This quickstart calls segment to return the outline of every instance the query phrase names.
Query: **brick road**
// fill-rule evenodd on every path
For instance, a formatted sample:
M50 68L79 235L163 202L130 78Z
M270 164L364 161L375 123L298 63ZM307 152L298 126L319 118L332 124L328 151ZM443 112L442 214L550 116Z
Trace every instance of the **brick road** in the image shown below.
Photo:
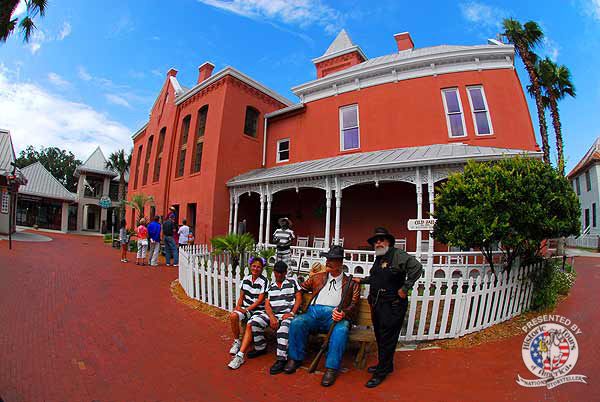
M579 257L576 261L579 277L572 294L556 311L582 326L583 332L578 338L581 357L572 373L588 375L588 384L566 384L552 390L523 388L515 383L518 374L531 378L521 359L520 351L523 335L467 349L419 351L396 353L396 372L378 388L371 390L362 387L369 375L346 364L351 369L341 376L334 387L326 389L319 386L320 376L301 371L293 376L281 375L274 377L267 374L273 356L265 356L250 361L235 373L226 368L230 340L226 324L179 304L170 294L169 285L178 273L172 268L153 269L120 263L118 251L102 244L101 238L53 234L54 241L46 243L16 243L10 252L5 241L0 241L0 396L5 401L126 401L140 400L185 401L344 400L357 401L434 400L438 401L461 400L553 400L600 401L600 354L597 342L600 337L600 310L596 307L600 290L600 259Z

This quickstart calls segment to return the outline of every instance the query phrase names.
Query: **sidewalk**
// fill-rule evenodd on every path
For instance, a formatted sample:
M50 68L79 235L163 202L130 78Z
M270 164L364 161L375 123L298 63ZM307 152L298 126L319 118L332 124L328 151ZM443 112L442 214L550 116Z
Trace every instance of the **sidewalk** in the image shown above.
M102 244L102 239L85 236L49 234L55 241L36 244L34 251L28 243L15 242L10 252L5 242L0 242L0 387L0 397L5 401L155 400L168 401L454 401L502 401L507 400L600 401L600 353L596 343L600 336L600 310L596 306L600 289L600 259L577 256L575 265L579 276L572 294L556 311L581 326L583 333L577 336L580 358L572 373L587 375L589 384L566 384L552 390L523 388L516 383L517 375L532 377L520 357L524 335L467 349L396 352L396 371L379 387L371 390L363 387L370 375L345 363L349 371L341 375L333 388L320 387L320 375L308 374L304 369L293 375L269 376L268 370L274 359L270 355L251 360L236 372L228 369L230 339L228 325L177 302L170 293L169 283L177 277L177 268L153 268L120 263L118 251Z

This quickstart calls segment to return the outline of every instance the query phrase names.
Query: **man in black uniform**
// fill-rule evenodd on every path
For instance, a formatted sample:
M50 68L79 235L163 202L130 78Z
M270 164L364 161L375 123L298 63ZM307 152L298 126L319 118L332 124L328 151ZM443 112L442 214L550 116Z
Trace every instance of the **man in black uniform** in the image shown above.
M393 359L400 332L408 305L408 292L420 277L423 269L421 263L415 258L404 251L394 248L395 238L385 228L377 227L372 237L366 241L375 248L376 258L367 278L353 278L357 283L370 285L370 290L368 298L371 308L372 319L378 348L378 365L367 368L369 372L373 374L372 378L366 383L366 387L371 388L378 386L393 369Z

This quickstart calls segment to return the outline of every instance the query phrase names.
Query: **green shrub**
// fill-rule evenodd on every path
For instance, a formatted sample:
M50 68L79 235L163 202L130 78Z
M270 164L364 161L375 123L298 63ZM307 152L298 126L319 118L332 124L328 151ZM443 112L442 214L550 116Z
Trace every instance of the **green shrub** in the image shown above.
M546 261L541 270L534 272L533 278L534 288L534 294L531 307L535 310L543 310L549 308L553 308L556 304L559 295L567 295L575 282L576 274L574 270L569 264L565 264L564 272L562 269L562 262L556 260Z
M104 242L108 242L112 241L112 235L110 234L104 234L103 237Z

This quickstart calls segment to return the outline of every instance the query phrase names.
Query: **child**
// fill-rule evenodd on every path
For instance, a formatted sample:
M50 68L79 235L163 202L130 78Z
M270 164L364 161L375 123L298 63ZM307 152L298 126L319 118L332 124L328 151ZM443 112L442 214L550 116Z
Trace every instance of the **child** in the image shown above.
M146 222L145 218L140 218L139 225L136 229L136 234L138 239L137 242L137 246L136 265L145 265L146 252L148 248L148 232L146 226L145 227Z
M121 222L119 234L121 249L121 262L125 262L124 263L128 262L127 255L127 251L129 240L129 238L126 227L126 221L123 219Z
M229 353L235 355L238 353L242 344L239 338L240 334L239 322L247 322L255 312L259 312L264 310L264 301L267 284L267 280L262 274L266 261L260 257L251 257L249 261L251 274L244 277L241 285L239 298L235 307L229 318L234 339L232 346Z
M247 358L253 358L266 353L266 344L264 333L265 327L270 326L277 335L277 342L276 361L269 370L272 375L282 373L287 361L288 334L291 321L299 309L302 302L302 294L296 280L286 277L288 267L284 261L278 261L273 268L275 281L269 285L267 295L264 312L258 312L249 319L240 350L234 357L228 366L232 369L237 369L245 362L244 354L249 347L252 339L254 343L254 350L247 353Z

